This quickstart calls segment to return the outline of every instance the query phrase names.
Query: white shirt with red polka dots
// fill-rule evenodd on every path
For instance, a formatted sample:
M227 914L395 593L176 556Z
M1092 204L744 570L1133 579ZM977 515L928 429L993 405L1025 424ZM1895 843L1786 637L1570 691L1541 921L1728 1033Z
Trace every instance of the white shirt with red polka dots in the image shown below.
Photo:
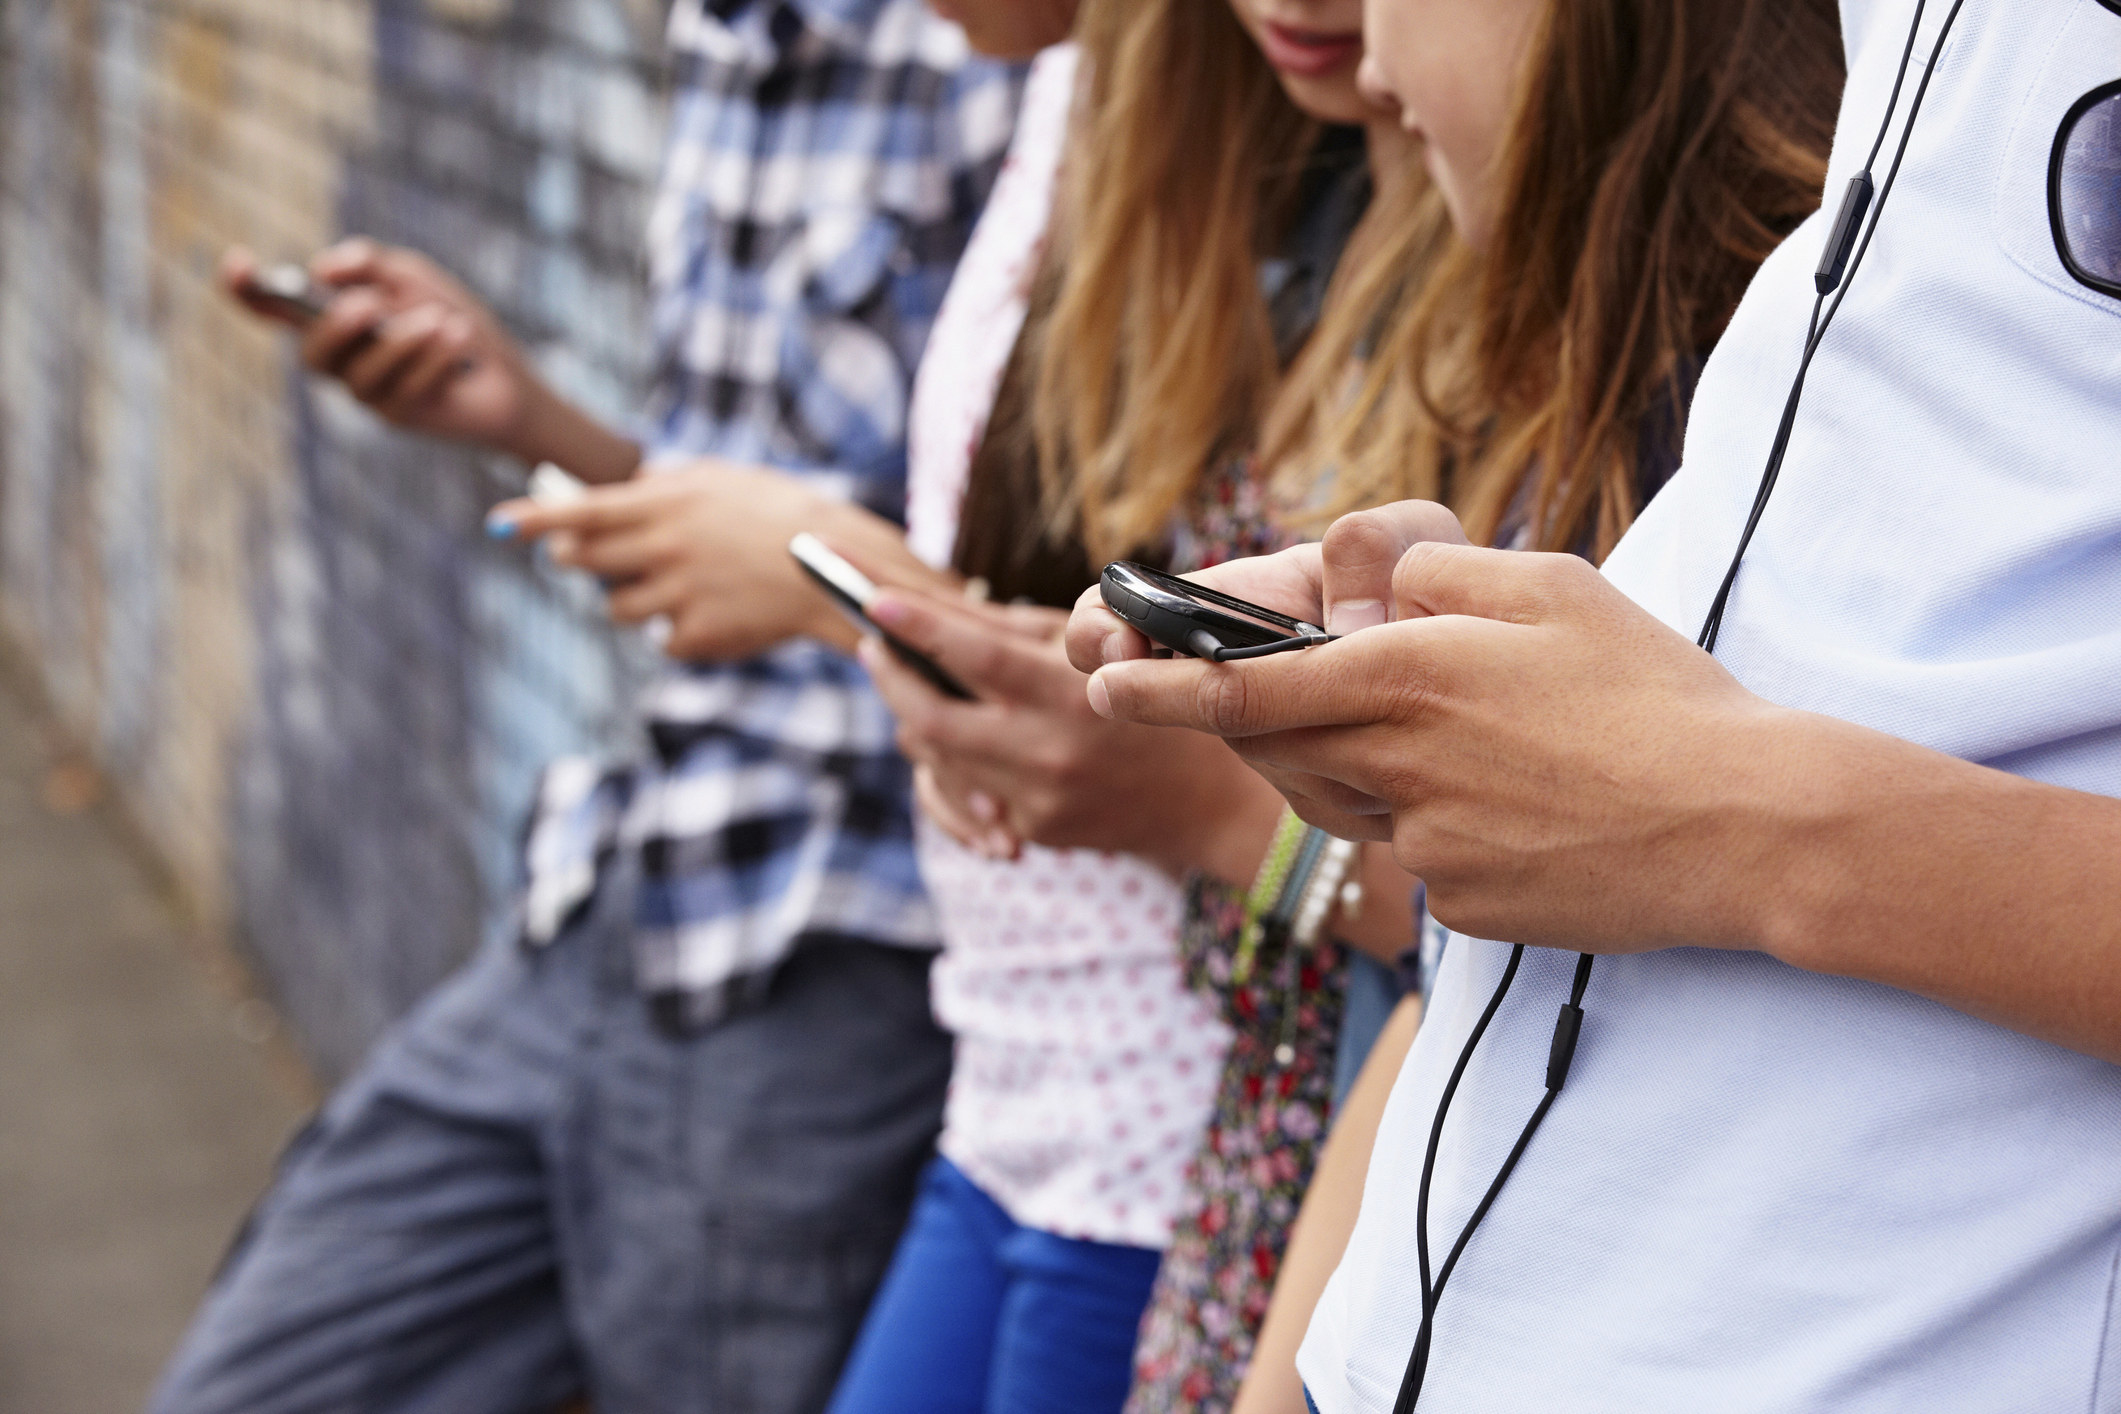
M1176 956L1182 897L1169 877L1142 859L1109 853L1028 848L1015 863L975 856L923 819L919 839L922 875L939 912L945 947L932 975L936 1016L958 1039L941 1151L1021 1224L1068 1237L1160 1248L1168 1241L1185 1167L1207 1122L1229 1037L1210 1005L1185 986ZM942 306L915 384L909 429L909 539L931 564L949 561L970 463L1022 322L1049 215L1073 90L1077 54L1067 45L1042 54L1033 67L1011 153Z

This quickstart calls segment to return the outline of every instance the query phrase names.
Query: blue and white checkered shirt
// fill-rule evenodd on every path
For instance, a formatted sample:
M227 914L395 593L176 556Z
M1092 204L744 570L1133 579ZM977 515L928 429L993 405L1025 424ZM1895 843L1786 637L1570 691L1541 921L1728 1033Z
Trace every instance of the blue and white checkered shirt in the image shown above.
M648 441L652 458L708 455L784 469L896 520L903 512L906 414L912 375L950 276L1006 153L1023 72L972 56L960 31L912 0L677 0L668 31L677 62L670 148L648 228L658 362ZM599 860L612 848L638 848L641 862L637 966L641 984L680 1020L700 1025L760 994L775 967L804 935L853 937L906 946L934 946L935 922L920 885L912 848L909 771L893 746L894 724L855 663L823 646L798 641L743 664L670 669L642 703L653 754L625 771L563 761L547 772L530 841L526 937L547 941L589 895Z

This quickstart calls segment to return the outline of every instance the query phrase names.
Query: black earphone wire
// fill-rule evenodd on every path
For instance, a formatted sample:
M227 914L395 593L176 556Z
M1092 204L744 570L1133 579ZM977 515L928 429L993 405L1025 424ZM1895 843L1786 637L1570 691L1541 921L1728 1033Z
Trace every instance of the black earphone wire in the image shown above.
M1872 171L1890 133L1926 9L1926 0L1918 0L1886 111L1863 169L1844 198L1844 212L1853 200L1868 206L1868 222L1839 220L1821 270L1861 231L1852 256L1839 262L1830 278L1823 274L1808 325L1804 351L1786 402L1771 451L1737 548L1697 639L1697 645L1713 654L1727 604L1746 552L1779 479L1811 365L1866 256L1902 166L1924 98L1965 0L1954 0L1911 103L1887 178L1872 206L1869 188ZM1546 1116L1564 1083L1584 1015L1581 1006L1594 961L1592 954L1579 955L1569 1001L1562 1007L1550 1052L1546 1090L1432 1283L1428 1237L1428 1208L1435 1164L1448 1111L1466 1068L1518 975L1525 947L1515 944L1493 995L1463 1047L1442 1094L1431 1127L1417 1198L1417 1249L1422 1300L1421 1320L1394 1408L1394 1414L1412 1414L1424 1383L1437 1311L1444 1285Z
M1511 989L1524 956L1525 944L1514 945L1495 991L1458 1058L1434 1116L1424 1161L1417 1204L1417 1249L1421 1280L1422 1314L1414 1346L1394 1407L1394 1414L1411 1414L1424 1380L1433 1337L1435 1316L1444 1288L1471 1239L1530 1144L1566 1080L1584 1015L1581 1005L1595 960L1591 954L1579 954L1568 1002L1561 1008L1550 1049L1546 1090L1498 1172L1467 1221L1432 1283L1427 1235L1429 1198L1440 1140L1453 1097L1478 1044Z
M1697 638L1697 645L1713 654L1719 637L1726 608L1748 548L1778 482L1811 366L1848 293L1872 243L1905 158L1917 118L1946 43L1966 0L1955 0L1934 45L1923 76L1914 95L1891 166L1845 273L1816 297L1804 349L1756 495L1737 546ZM1867 188L1872 168L1889 132L1919 31L1926 0L1919 0L1887 112L1864 168L1856 180Z

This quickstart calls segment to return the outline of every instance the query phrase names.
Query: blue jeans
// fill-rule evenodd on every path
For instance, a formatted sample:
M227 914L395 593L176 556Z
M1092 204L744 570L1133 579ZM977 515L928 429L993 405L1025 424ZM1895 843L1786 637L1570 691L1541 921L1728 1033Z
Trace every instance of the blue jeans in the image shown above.
M1155 1250L1064 1238L1020 1225L948 1161L937 1158L925 1176L912 1218L833 1399L830 1414L1118 1414L1130 1388L1135 1337L1161 1257Z
M1336 1112L1341 1108L1403 993L1396 971L1364 953L1349 951L1342 1028L1336 1049L1333 1104Z
M607 878L590 917L534 956L507 942L487 949L394 1030L298 1140L215 1284L150 1406L152 1414L534 1414L586 1393L599 1413L817 1414L889 1260L938 1128L950 1048L928 1015L927 956L851 940L805 941L779 972L762 1007L692 1035L657 1028L631 978L631 888Z

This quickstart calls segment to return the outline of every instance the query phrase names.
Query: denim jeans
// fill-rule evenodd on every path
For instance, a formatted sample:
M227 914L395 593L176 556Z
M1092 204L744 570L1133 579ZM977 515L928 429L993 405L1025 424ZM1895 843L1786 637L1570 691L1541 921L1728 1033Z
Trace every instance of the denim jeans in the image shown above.
M1068 1238L1020 1225L957 1168L940 1157L930 1167L911 1221L833 1400L830 1414L1119 1414L1130 1387L1136 1334L1161 1257L1152 1249Z
M807 939L784 965L763 1006L691 1036L659 1030L630 977L631 890L607 879L589 917L536 955L507 942L488 948L393 1031L297 1141L214 1285L150 1407L152 1414L441 1414L534 1414L586 1393L599 1414L710 1410L722 1414L813 1414L822 1407L896 1241L939 1124L950 1046L928 1014L927 956L853 940Z

